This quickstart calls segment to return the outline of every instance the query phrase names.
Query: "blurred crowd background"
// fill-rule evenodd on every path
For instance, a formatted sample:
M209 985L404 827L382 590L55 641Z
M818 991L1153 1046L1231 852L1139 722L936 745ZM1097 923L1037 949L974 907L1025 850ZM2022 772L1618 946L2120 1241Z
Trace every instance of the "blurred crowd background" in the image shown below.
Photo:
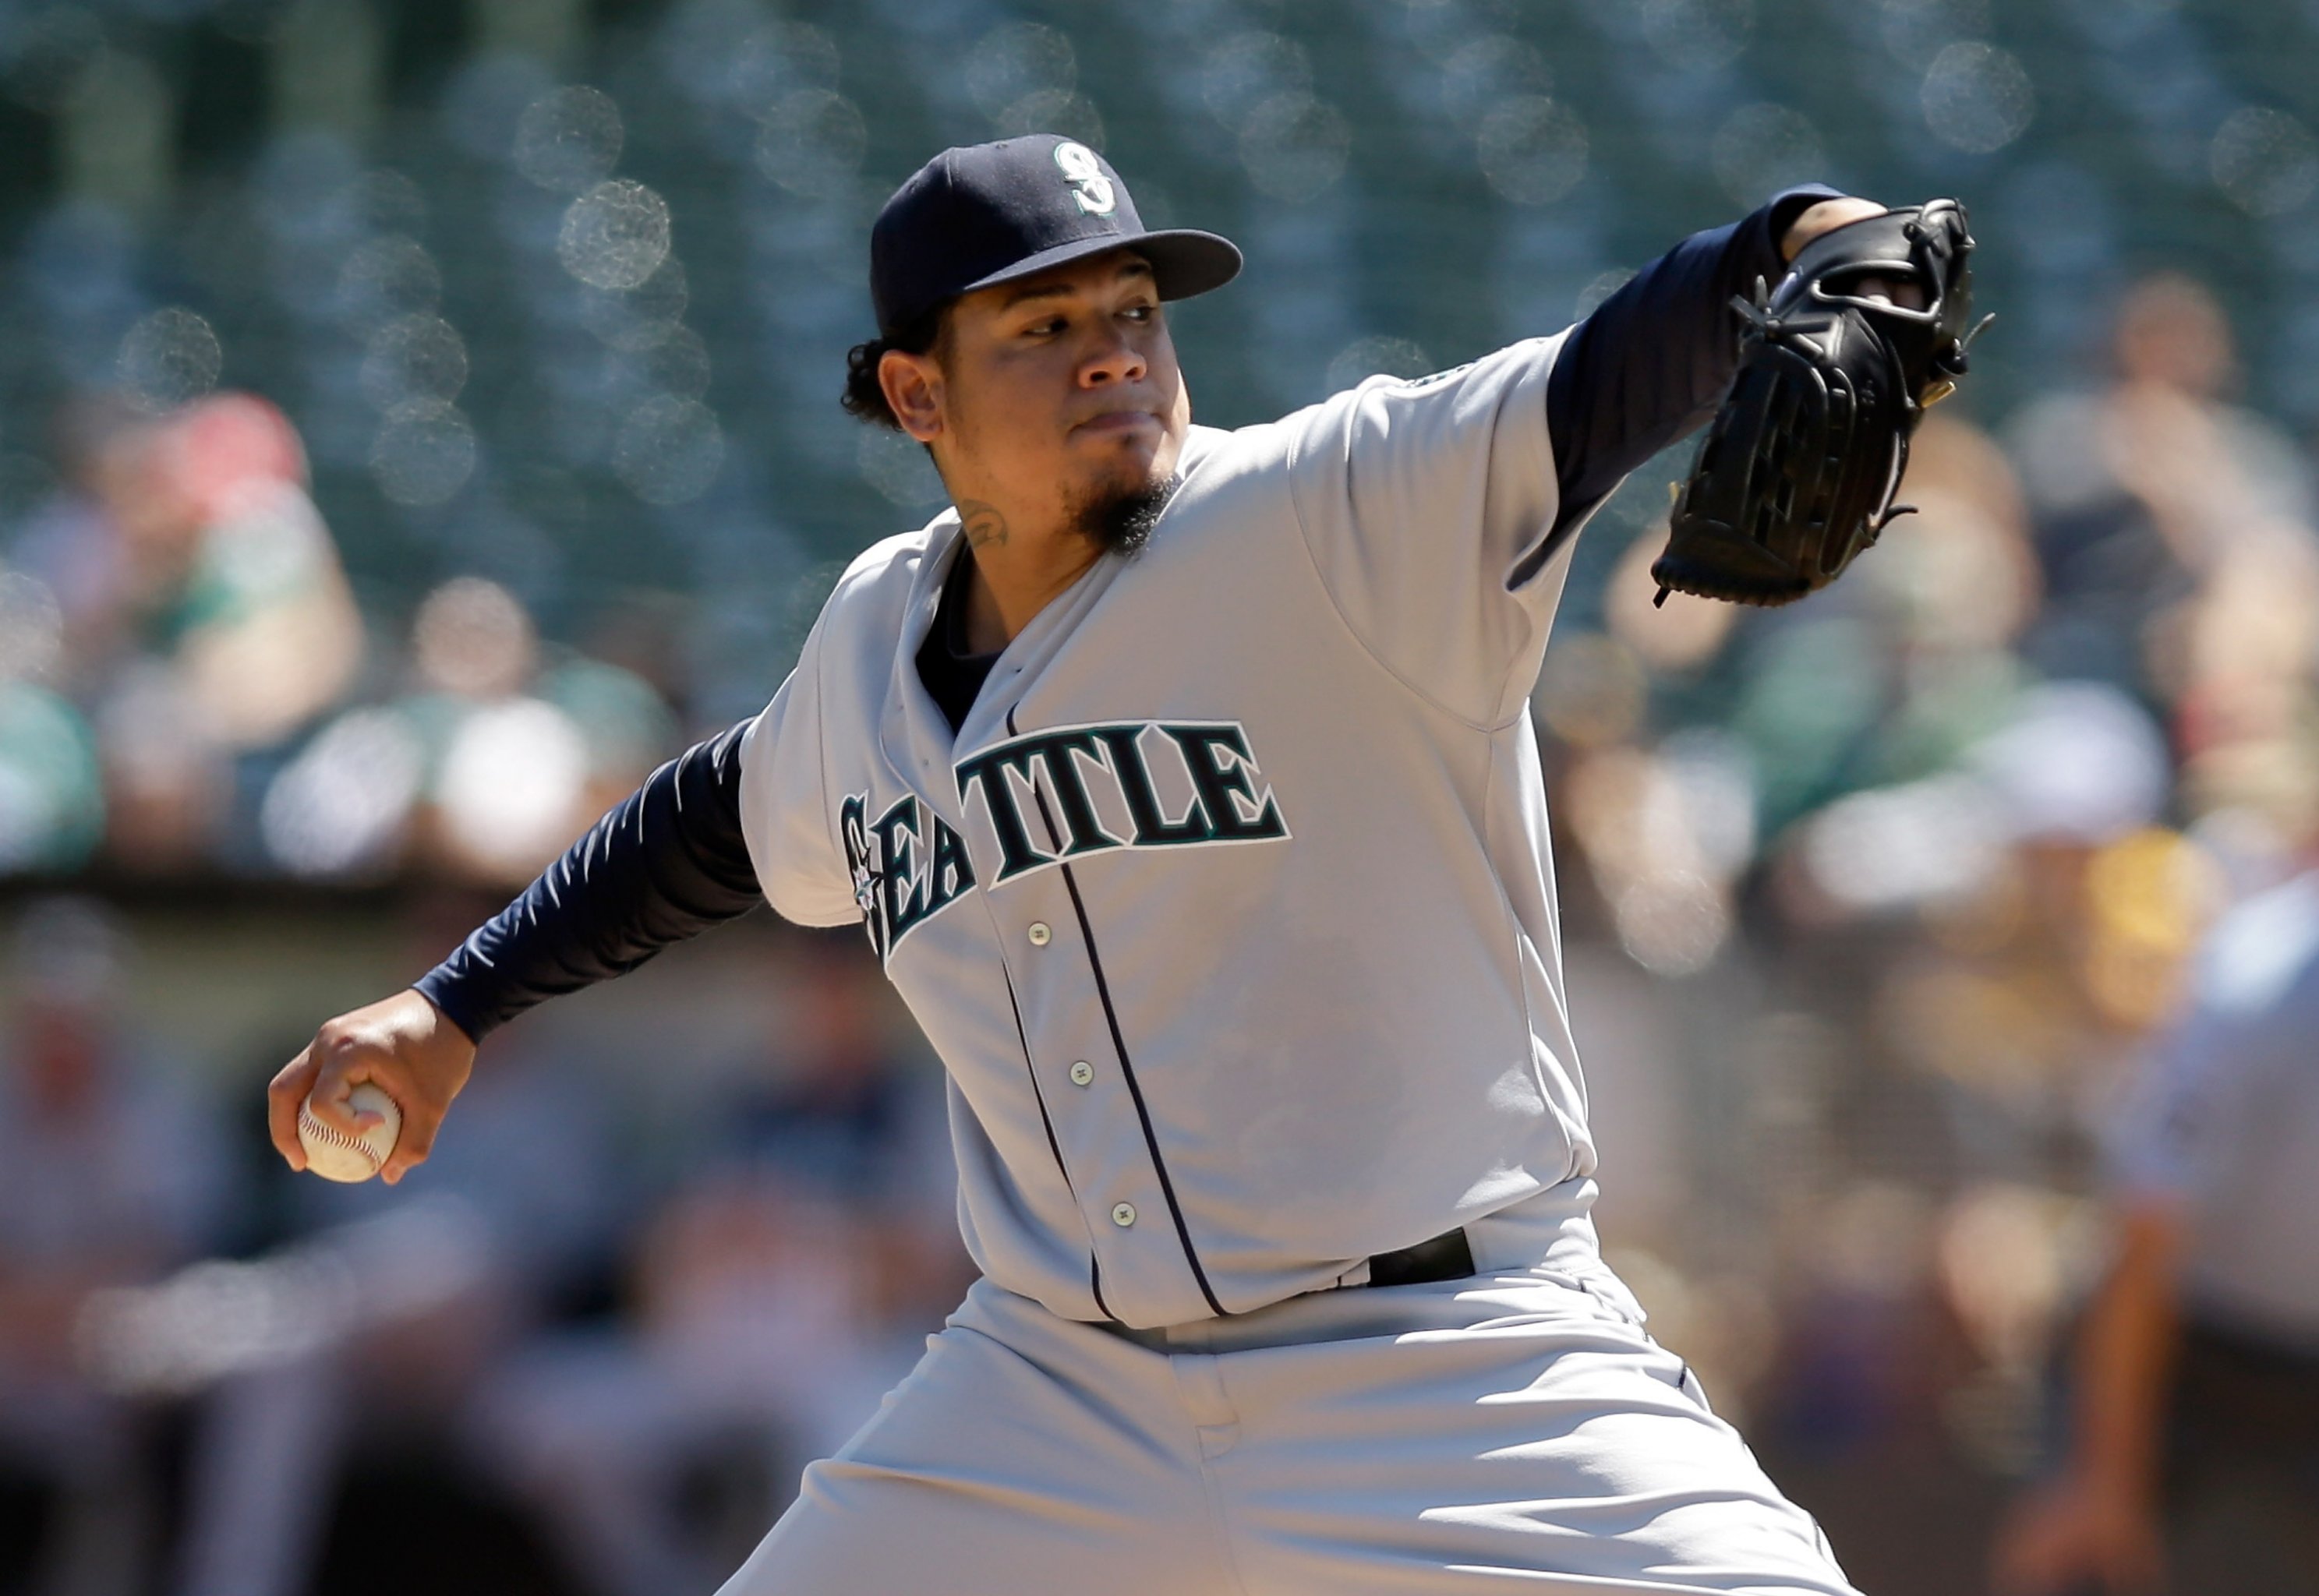
M1557 828L1570 994L1603 1150L1606 1250L1872 1593L1979 1591L2006 1502L2057 1456L2056 1354L2108 1253L2106 1138L2215 918L2295 873L2319 815L2313 690L2318 659L2319 5L2255 0L14 0L0 3L0 1591L67 1596L705 1591L747 1551L811 1456L846 1435L962 1289L938 1072L858 943L750 920L495 1037L431 1164L392 1193L289 1178L264 1148L261 1085L324 1017L411 980L662 759L762 705L850 553L940 508L924 456L838 410L844 348L867 335L866 226L889 188L941 145L1044 128L1102 147L1152 223L1214 226L1248 249L1242 282L1173 318L1203 421L1261 420L1378 371L1416 375L1581 317L1647 257L1809 177L1892 203L1957 194L1982 234L1976 377L1923 428L1902 498L1918 506L1834 591L1778 613L1650 599L1675 450L1637 474L1586 532L1536 700Z

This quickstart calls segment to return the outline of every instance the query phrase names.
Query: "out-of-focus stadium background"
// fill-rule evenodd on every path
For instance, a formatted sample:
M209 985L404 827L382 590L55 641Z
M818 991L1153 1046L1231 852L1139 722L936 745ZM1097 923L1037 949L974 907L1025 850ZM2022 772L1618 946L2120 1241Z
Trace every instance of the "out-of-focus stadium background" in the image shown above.
M2319 578L2309 455L2319 398L2319 6L2268 0L9 0L0 6L0 1592L706 1591L771 1521L802 1458L844 1437L961 1289L936 1072L861 949L750 920L494 1039L431 1164L393 1194L291 1180L263 1149L260 1087L324 1017L409 981L660 760L764 702L849 554L939 507L924 457L838 410L844 348L867 334L866 227L882 196L941 145L1051 128L1102 147L1152 221L1217 227L1247 248L1245 278L1174 317L1202 420L1259 420L1380 370L1412 375L1572 321L1654 253L1806 177L1897 203L1954 192L1979 222L1981 298L1999 314L1963 395L1926 424L1905 497L1921 506L1834 591L1773 615L1648 600L1673 454L1637 474L1587 531L1537 701L1559 831L1570 987L1604 1152L1605 1242L1656 1319L1874 1592L1980 1590L1991 1526L2053 1423L2044 1365L2101 1252L2100 1128L2214 914L2288 870L2319 795L2309 755Z

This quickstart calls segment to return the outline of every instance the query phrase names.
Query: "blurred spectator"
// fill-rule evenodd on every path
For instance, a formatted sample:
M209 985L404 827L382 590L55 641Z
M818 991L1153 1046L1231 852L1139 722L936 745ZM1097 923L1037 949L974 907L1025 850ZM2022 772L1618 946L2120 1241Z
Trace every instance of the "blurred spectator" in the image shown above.
M2240 1592L2308 1590L2319 1564L2319 1233L2313 1225L2319 1150L2319 872L2316 869L2240 906L2219 924L2203 950L2188 1008L2157 1049L2116 1140L2112 1201L2116 1254L2075 1339L2069 1446L2057 1477L2030 1498L1999 1551L2000 1586L2033 1596L2085 1591Z
M939 1323L970 1282L954 1218L956 1180L941 1075L918 1049L916 1033L878 968L850 934L813 938L799 949L790 1005L766 1052L777 1074L730 1105L729 1144L738 1163L771 1173L810 1200L841 1206L854 1216L868 1250L870 1303L874 1318L903 1326Z
M79 899L35 904L19 921L10 968L14 1017L0 1050L0 1456L11 1473L31 1474L50 1492L35 1592L92 1596L130 1589L156 1547L143 1411L87 1379L77 1330L95 1293L156 1276L213 1240L228 1192L217 1132L202 1105L161 1070L121 1020L122 946L118 930L97 906Z
M1695 1194L1687 1225L1634 1231L1650 1256L1622 1251L1670 1344L1728 1376L1718 1400L1747 1407L1780 1476L1805 1491L1867 1589L1965 1589L1981 1572L1981 1531L1999 1511L1998 1480L2024 1465L2039 1407L2039 1363L2071 1279L2084 1206L2071 1195L2095 1123L2137 1039L2167 1006L2183 959L2229 885L2206 841L2173 829L2179 768L2156 703L2105 680L2044 679L2022 652L2044 620L2049 595L2027 497L2004 452L1966 416L1945 409L1920 428L1901 496L1920 508L1812 605L1758 617L1706 604L1655 606L1647 567L1665 541L1664 522L1645 525L1611 573L1601 633L1558 636L1538 695L1557 820L1570 832L1567 960L1604 1143L1625 1169L1655 1130L1614 1011L1608 1050L1596 1044L1620 985L1587 945L1596 934L1660 980L1636 1000L1680 1062L1679 1184ZM1701 1006L1764 1005L1747 1027L1699 1023L1679 982L1695 983ZM2210 656L2255 652L2235 626L2215 628ZM2292 646L2271 644L2260 660L2275 672Z
M60 407L52 425L59 476L59 491L35 510L12 541L11 558L29 578L41 582L62 625L58 680L77 696L91 697L102 687L114 662L131 645L131 538L123 518L149 501L141 480L157 419L118 393L103 392L80 395Z
M532 691L538 666L537 638L529 614L508 590L481 579L461 577L433 591L420 607L412 624L412 658L420 691L401 707L417 726L429 759L420 845L455 877L515 886L528 880L574 837L597 813L587 807L588 750L585 734L573 716Z
M634 789L678 739L674 719L653 686L619 666L576 656L545 670L533 618L509 590L480 578L462 577L441 585L420 604L411 632L414 691L390 707L353 709L324 729L276 778L265 798L260 826L275 861L296 874L329 879L377 871L408 856L453 880L503 888L525 883L588 825Z
M954 1188L937 1074L892 1045L892 1004L872 960L850 937L794 945L795 976L764 1059L775 1073L770 1087L708 1105L713 1121L696 1142L708 1155L688 1170L643 1230L635 1258L636 1315L629 1333L580 1329L538 1341L505 1372L475 1427L504 1471L581 1554L574 1562L602 1596L636 1596L709 1585L747 1554L808 1459L835 1450L873 1411L971 1278L953 1224ZM682 1511L681 1485L706 1474L723 1478L730 1510L707 1523Z
M2165 273L2139 283L2120 303L2112 332L2110 380L2101 388L2034 400L2012 422L2009 441L2034 515L2048 603L2028 642L2029 659L2046 673L2103 680L2136 691L2152 704L2175 701L2190 690L2200 607L2222 600L2235 613L2265 614L2283 603L2308 649L2314 582L2310 471L2274 423L2226 401L2240 378L2228 322L2209 292L2191 278Z
M252 395L227 393L154 416L108 396L82 401L61 427L66 486L17 538L13 561L55 598L63 627L62 681L95 717L104 759L108 846L119 861L135 869L176 869L200 861L217 842L232 798L232 760L278 744L345 693L361 660L364 631L331 541L306 491L304 455L293 428L276 407Z
M104 808L94 733L77 707L52 689L63 663L63 624L60 609L47 585L0 564L0 876L28 870L67 871L86 862L102 840Z
M1659 607L1647 568L1665 542L1664 521L1647 525L1613 571L1605 600L1606 634L1560 636L1548 657L1537 704L1543 728L1575 751L1572 769L1552 784L1561 810L1609 899L1620 940L1647 968L1672 974L1705 966L1728 940L1738 885L1763 853L1794 844L1791 826L1861 789L1907 794L1912 782L1953 777L1971 749L2006 723L2025 678L2011 645L2037 611L2039 587L2020 496L2001 452L1971 423L1942 413L1922 427L1903 489L1921 512L1900 521L1842 584L1805 608L1741 626L1735 607L1676 597ZM1873 849L1881 878L1921 868L1975 870L1990 853L1894 816L1911 845ZM1856 883L1870 897L1909 894L1895 881ZM2162 780L2163 749L2150 757Z

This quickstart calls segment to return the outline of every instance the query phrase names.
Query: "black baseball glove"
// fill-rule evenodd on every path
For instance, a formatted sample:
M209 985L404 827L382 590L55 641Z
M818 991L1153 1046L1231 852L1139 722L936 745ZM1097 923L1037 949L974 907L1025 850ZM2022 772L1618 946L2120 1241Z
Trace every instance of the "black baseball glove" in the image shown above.
M1804 245L1774 294L1758 278L1754 302L1735 296L1731 304L1745 319L1738 369L1674 501L1667 548L1651 568L1663 602L1669 590L1755 605L1786 604L1832 582L1891 519L1914 507L1892 504L1906 463L1909 440L1926 408L1946 396L1967 369L1966 347L1992 317L1971 325L1971 239L1963 206L1943 198L1838 226ZM1854 295L1865 278L1918 284L1925 307L1917 311Z

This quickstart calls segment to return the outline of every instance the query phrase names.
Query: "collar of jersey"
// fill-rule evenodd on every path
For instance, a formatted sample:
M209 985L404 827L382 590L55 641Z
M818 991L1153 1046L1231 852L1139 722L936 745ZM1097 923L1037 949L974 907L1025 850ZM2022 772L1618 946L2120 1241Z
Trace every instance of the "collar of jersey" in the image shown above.
M960 760L1007 735L1006 717L1132 562L1110 555L1099 558L1069 587L1055 598L1000 652L974 705L953 739L948 723L916 675L916 654L934 621L942 590L962 533L956 509L947 508L926 526L898 623L880 735L881 749L896 771L956 826L961 807L952 770ZM1228 433L1195 425L1187 435L1179 468L1188 491L1204 464Z

